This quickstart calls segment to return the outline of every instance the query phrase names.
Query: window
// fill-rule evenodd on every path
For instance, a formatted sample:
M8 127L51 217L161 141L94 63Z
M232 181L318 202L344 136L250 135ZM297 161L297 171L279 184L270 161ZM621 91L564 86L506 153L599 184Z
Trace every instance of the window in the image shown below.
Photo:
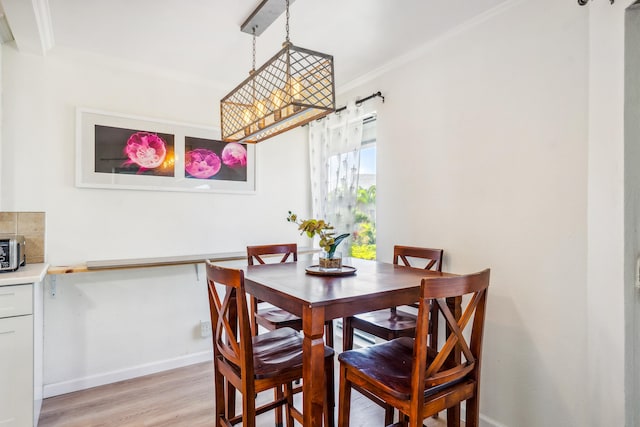
M376 259L376 118L375 114L364 118L363 123L362 143L360 153L360 160L355 218L355 229L351 249L351 256L364 259Z

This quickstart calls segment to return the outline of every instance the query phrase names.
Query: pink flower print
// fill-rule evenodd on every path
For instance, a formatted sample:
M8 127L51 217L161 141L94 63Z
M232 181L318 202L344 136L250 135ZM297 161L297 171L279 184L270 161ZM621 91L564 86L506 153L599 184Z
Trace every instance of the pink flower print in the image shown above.
M185 171L194 178L198 178L205 179L215 175L220 171L222 163L218 155L212 151L203 148L199 148L188 152L185 155Z
M131 135L127 141L124 150L125 154L129 159L126 164L134 163L144 169L152 169L161 166L167 154L166 143L156 134L145 132L138 132Z
M227 144L224 148L222 152L222 160L225 165L232 168L241 167L246 166L247 160L247 152L245 148L242 144L232 142Z

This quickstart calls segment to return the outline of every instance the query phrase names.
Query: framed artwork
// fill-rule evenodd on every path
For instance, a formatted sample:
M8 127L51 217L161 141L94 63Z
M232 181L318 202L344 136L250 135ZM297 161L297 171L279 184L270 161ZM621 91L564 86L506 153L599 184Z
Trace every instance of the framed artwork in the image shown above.
M255 193L255 145L221 141L219 129L187 124L79 108L76 114L76 187L168 191Z

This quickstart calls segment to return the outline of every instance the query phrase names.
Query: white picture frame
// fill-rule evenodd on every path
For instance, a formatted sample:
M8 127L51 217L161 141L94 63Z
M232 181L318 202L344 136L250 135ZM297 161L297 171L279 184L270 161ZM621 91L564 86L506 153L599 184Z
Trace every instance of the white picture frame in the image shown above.
M164 191L211 192L254 194L256 190L256 173L255 144L239 144L246 150L246 157L236 142L234 147L220 140L220 130L216 128L150 118L127 115L84 108L76 108L76 187L86 188ZM131 145L130 141L140 141L140 134L145 138L153 138L162 148L158 151L165 155L138 157L134 148L141 145ZM194 152L211 153L202 162L190 161L185 169L185 157L194 158ZM196 163L202 163L205 167L196 170ZM158 165L158 159L164 159L162 166ZM129 158L123 149L128 146ZM205 177L217 169L213 176ZM202 148L196 151L193 147ZM192 176L187 169L193 172Z

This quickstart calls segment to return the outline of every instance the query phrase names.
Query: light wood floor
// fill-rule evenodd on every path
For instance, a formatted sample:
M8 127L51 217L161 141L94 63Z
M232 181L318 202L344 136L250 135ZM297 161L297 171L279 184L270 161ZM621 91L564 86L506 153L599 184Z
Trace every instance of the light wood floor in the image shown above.
M194 427L214 425L214 406L213 373L211 361L186 367L50 398L44 400L40 418L39 427L84 427L115 426L122 427L145 426L177 426ZM384 426L383 411L370 401L353 391L352 400L351 427L369 427ZM258 427L272 427L274 423L273 412L258 416ZM444 412L438 420L431 419L425 424L429 427L442 427L446 425ZM258 398L269 399L270 394Z

